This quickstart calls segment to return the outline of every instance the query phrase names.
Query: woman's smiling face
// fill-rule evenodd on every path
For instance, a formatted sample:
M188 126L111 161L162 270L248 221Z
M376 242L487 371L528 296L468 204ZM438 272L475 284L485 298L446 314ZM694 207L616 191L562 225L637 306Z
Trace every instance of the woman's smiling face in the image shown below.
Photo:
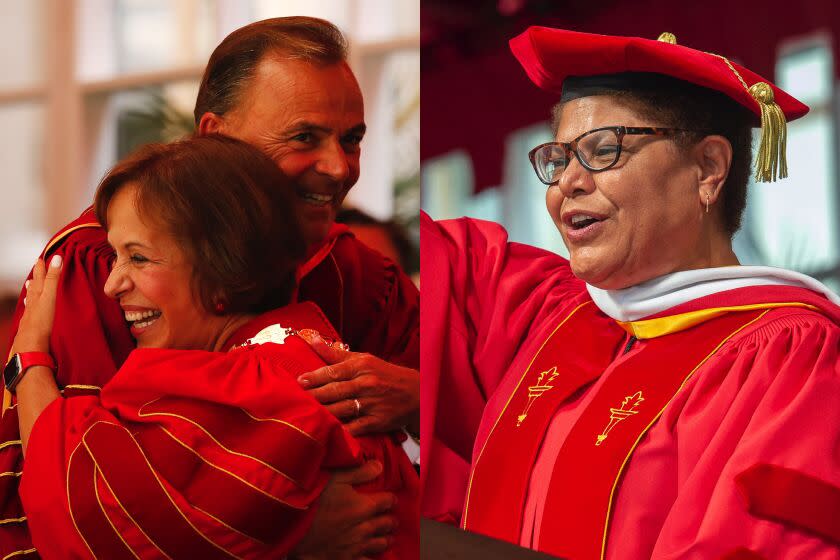
M669 137L636 135L623 137L620 159L614 167L600 172L588 171L574 157L557 182L548 188L546 196L547 207L569 250L572 269L577 276L592 285L605 289L621 289L672 272L695 268L704 242L703 209L698 192L699 170L695 160ZM648 127L668 125L650 121L612 96L599 95L567 101L558 112L556 142L567 142L590 130L608 126Z
M204 308L194 289L193 266L175 238L160 228L155 228L137 212L136 197L137 186L129 181L116 193L108 206L107 217L109 242L116 252L116 260L105 286L106 295L119 301L138 347L212 350L218 339L226 320Z

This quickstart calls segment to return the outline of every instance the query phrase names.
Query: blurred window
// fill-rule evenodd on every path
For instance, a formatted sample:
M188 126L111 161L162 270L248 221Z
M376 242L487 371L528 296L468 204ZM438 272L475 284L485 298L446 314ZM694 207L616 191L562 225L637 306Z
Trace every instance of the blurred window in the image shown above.
M153 142L169 142L189 135L194 129L193 108L199 85L199 81L191 80L147 86L143 88L120 90L110 93L87 96L85 100L85 120L91 128L90 135L95 140L90 143L90 174L85 186L87 190L84 201L92 201L98 182L115 163L142 145Z
M253 20L258 20L275 17L302 15L325 19L331 22L347 33L353 28L351 19L353 7L350 3L343 0L245 0L245 3L249 4Z
M747 211L742 229L735 237L735 249L742 263L776 266L800 271L827 282L836 290L840 286L837 282L840 259L838 248L838 206L836 191L837 177L836 155L837 151L834 104L834 66L829 42L818 38L789 46L780 57L777 64L778 85L811 107L807 116L788 124L787 152L789 178L772 183L755 183L750 185ZM757 149L759 134L756 130L754 145Z
M434 219L448 219L465 216L499 222L507 228L510 240L540 247L567 256L567 251L557 230L546 210L545 203L546 186L540 182L534 173L527 156L528 151L535 146L550 140L552 135L546 123L518 130L509 135L506 145L503 175L503 186L485 189L473 195L472 165L468 155L462 152L455 152L423 163L422 207Z
M360 0L357 7L358 14L364 14L364 17L358 17L357 27L358 39L364 42L389 40L403 36L414 36L419 35L419 18L411 16L420 12L420 0Z
M43 0L30 0L26 1L2 0L0 7L2 14L0 18L0 77L0 89L5 90L23 87L40 86L45 70L43 58L43 50L45 35L41 21L45 7Z
M396 50L362 47L363 56L358 58L357 73L364 94L367 128L361 158L361 176L357 187L350 191L346 203L358 207L380 220L389 220L394 214L401 225L412 226L416 224L419 205L420 71L419 49L413 48Z
M3 175L3 181L0 190L2 201L0 205L0 288L0 294L19 293L22 280L47 241L49 233L46 226L44 213L45 197L42 154L44 142L44 112L42 103L32 103L0 104L0 169Z
M203 65L217 43L218 11L218 0L76 0L78 9L77 74L81 80L103 80L126 74L166 70Z
M2 0L0 23L0 243L0 299L4 294L19 293L22 278L47 240L48 231L45 212L45 184L43 168L45 162L43 158L46 90L44 78L47 71L44 56L46 33L42 21L46 8L43 0L21 2Z
M89 205L98 181L117 160L144 142L176 139L192 127L192 111L201 74L212 50L231 31L259 19L293 15L317 16L332 21L346 34L350 47L350 61L365 96L368 131L361 151L366 163L352 197L357 206L384 220L392 217L398 209L401 216L415 215L419 191L419 160L419 156L419 0L57 0L48 4L43 0L0 0L0 157L0 294L18 294L22 280L50 235ZM382 156L375 162L363 154L368 151Z

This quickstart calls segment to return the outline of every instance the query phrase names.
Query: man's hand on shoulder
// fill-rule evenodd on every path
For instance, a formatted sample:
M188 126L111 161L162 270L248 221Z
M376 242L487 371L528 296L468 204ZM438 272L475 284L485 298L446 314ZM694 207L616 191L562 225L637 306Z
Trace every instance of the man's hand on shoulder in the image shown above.
M406 427L413 434L419 433L420 376L418 371L387 362L369 354L344 351L328 345L318 336L308 341L312 347L328 365L300 376L297 381L333 414L345 423L349 431L355 436L394 431Z

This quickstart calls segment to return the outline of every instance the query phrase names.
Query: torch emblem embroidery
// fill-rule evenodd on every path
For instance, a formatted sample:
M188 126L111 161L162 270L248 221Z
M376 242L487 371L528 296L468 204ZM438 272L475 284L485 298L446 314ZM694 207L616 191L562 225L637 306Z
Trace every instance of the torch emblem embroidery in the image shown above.
M596 446L599 446L607 438L610 431L621 421L629 417L638 413L637 407L641 402L645 400L642 395L642 391L638 391L632 395L625 397L620 407L610 409L610 418L609 422L601 434L597 435Z
M537 379L536 384L528 387L528 402L524 410L517 418L517 422L516 426L519 427L526 418L531 407L537 398L553 387L552 382L559 374L555 365L548 370L541 372Z

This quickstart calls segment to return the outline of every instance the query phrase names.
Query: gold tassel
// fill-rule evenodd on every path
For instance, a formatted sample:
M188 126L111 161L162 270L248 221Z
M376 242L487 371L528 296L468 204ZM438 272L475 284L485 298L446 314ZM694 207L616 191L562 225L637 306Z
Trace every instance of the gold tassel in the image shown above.
M657 41L663 42L671 44L677 44L677 40L674 34L669 32L662 32L658 38Z
M786 178L788 175L786 157L786 121L783 111L775 102L772 88L766 82L758 82L749 87L749 92L759 104L761 111L761 139L756 159L755 180L759 182L773 182L780 178Z

